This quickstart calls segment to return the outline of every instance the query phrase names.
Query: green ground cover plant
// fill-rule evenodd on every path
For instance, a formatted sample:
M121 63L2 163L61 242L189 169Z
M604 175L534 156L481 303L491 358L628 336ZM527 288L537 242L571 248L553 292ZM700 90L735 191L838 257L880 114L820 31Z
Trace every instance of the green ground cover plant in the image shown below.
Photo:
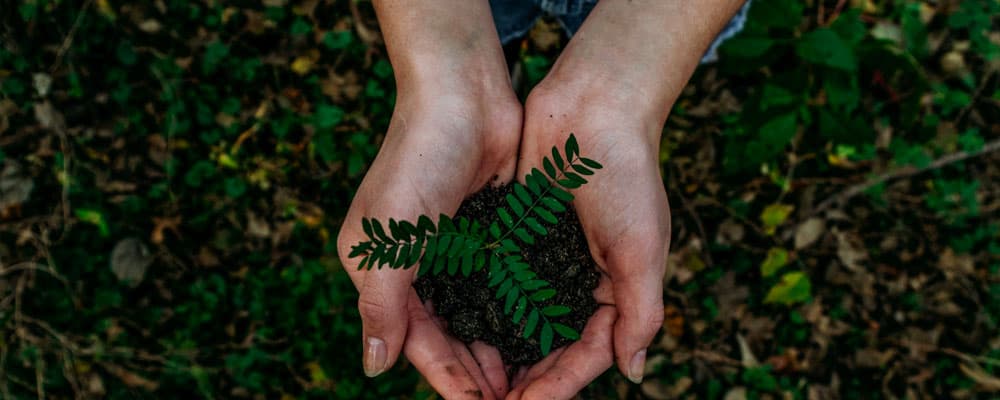
M0 398L225 398L334 399L435 398L434 392L405 361L376 379L363 378L356 291L337 258L335 238L352 196L382 141L394 103L395 85L370 2L349 0L180 1L24 0L0 11ZM586 398L991 398L997 395L1000 322L1000 83L997 1L756 0L745 31L720 48L720 62L700 67L678 100L664 129L660 155L674 222L663 330L649 349L646 379L636 386L611 370L581 394ZM555 21L543 20L522 44L518 56L527 87L542 78L566 41Z

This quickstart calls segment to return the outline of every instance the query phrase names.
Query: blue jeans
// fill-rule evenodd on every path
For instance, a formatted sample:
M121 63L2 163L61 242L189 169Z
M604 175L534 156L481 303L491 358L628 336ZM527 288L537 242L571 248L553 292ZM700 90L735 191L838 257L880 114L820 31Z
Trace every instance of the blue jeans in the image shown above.
M554 16L571 37L578 29L599 0L489 0L495 22L501 41L505 44L513 40L524 36L531 28L539 17L544 13ZM751 1L747 0L744 5L723 29L711 45L701 61L705 63L715 61L717 57L717 50L719 45L726 40L736 35L743 28Z

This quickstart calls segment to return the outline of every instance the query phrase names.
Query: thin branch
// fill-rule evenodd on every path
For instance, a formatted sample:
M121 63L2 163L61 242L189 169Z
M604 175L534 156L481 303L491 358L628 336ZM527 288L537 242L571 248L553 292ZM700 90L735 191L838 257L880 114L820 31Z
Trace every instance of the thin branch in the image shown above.
M914 176L930 170L938 169L954 163L1000 150L1000 138L985 144L980 150L972 152L960 151L939 158L922 168L911 166L906 166L889 171L866 181L849 187L838 194L823 201L812 211L811 216L822 212L837 204L843 204L847 201L873 187L892 180Z

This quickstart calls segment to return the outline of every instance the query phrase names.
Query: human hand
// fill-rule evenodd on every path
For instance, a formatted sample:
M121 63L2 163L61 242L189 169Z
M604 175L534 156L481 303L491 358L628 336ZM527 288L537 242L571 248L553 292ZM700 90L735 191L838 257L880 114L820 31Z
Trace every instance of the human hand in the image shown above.
M453 214L463 199L487 184L497 175L501 181L509 181L514 174L521 122L521 107L509 88L491 88L487 93L441 84L423 86L428 89L400 91L395 111L382 147L357 192L338 236L338 249L344 266L360 293L358 305L363 324L364 366L366 375L375 376L394 364L401 350L442 396L449 399L468 398L501 398L507 393L508 381L498 350L478 342L468 346L449 336L434 316L424 307L412 286L416 269L398 270L387 269L357 270L360 258L348 258L351 246L366 239L361 228L361 217L392 218L415 221L419 215Z
M670 213L658 161L659 135L663 122L655 116L646 117L605 91L577 90L582 87L547 78L528 98L517 176L523 176L556 146L561 146L572 131L577 136L582 153L601 162L605 167L597 174L588 178L589 183L574 191L574 205L587 238L591 253L605 276L594 295L601 306L588 323L579 341L554 352L534 366L516 375L508 399L570 398L616 362L622 372L634 382L641 382L645 360L645 350L661 326L663 318L662 283L670 235Z

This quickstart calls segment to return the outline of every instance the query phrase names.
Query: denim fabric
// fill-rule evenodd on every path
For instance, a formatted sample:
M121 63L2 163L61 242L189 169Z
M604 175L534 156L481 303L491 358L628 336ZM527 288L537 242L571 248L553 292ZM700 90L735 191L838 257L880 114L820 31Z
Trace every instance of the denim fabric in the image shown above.
M541 15L546 13L556 18L570 36L578 30L587 16L599 0L490 0L490 4L497 29L501 40L504 44L526 35ZM711 45L701 61L705 63L715 61L717 57L717 50L719 45L726 40L736 35L744 26L751 0L747 0L744 5L723 29Z

